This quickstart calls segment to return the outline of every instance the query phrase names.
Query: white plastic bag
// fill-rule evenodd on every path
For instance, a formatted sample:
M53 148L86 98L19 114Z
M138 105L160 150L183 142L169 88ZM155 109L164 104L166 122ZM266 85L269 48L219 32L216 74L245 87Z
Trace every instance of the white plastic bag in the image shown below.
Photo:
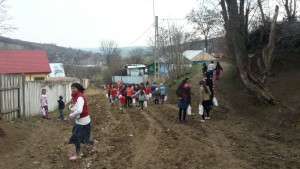
M150 96L148 95L150 94L146 95L146 99L149 100Z
M188 115L192 115L192 113L191 109L192 109L190 105L189 105L187 109L187 113Z
M134 97L132 100L133 105L134 104L136 103L136 99Z
M199 114L202 115L203 115L204 110L203 105L199 105Z
M212 101L214 106L218 106L218 102L216 98L217 97L213 97Z
M167 101L167 96L165 96L164 99L164 101Z
M106 96L108 98L109 98L107 93Z
M147 101L144 101L144 108L148 107L147 106Z
M44 117L46 114L46 112L44 108L41 108L41 113Z
M149 97L152 98L152 93L149 93Z

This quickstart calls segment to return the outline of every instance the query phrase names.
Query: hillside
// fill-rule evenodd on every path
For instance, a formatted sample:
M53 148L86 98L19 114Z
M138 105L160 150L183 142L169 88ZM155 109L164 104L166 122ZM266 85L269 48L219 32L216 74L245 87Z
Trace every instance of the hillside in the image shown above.
M47 44L30 42L14 39L3 37L0 36L0 50L9 49L22 49L37 50L41 49L46 50L49 61L49 62L53 63L58 62L65 62L66 60L73 59L75 58L84 56L88 60L92 60L92 59L95 55L95 53L85 51L77 49L63 47L57 46L54 44Z

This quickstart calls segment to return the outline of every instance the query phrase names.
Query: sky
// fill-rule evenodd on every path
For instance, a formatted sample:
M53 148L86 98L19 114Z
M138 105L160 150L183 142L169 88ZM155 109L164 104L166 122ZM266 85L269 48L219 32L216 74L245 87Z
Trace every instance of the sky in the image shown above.
M7 9L8 13L13 19L8 22L18 29L6 35L11 38L40 43L53 43L59 46L78 48L90 48L99 47L102 40L112 40L118 43L118 47L124 47L146 45L149 38L154 36L154 26L150 26L154 24L154 16L158 16L159 27L166 23L164 19L183 19L193 8L197 8L197 0L7 0L6 4L9 8ZM185 25L188 23L184 20L173 20L168 22L174 22L179 25Z

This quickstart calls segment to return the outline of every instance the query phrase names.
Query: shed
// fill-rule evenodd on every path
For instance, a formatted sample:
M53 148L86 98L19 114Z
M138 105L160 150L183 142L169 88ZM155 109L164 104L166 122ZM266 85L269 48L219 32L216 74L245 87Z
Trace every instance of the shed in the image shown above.
M191 59L192 62L197 64L201 64L207 61L213 61L217 59L208 53L204 51L203 51L199 53Z

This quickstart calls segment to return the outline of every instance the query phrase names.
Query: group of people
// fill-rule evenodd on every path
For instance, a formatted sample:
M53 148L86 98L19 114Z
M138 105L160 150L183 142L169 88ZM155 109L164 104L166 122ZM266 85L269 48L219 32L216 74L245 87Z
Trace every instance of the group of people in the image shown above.
M215 70L215 80L219 79L220 73L223 69L218 61L216 65L215 66L213 61L211 61L211 63L207 66L204 62L203 67L203 77L204 78L199 81L199 109L203 107L204 113L201 114L201 122L205 122L205 120L209 120L210 118L210 114L209 114L212 108L213 104L213 100L215 95L215 90L214 77L213 75ZM179 102L178 100L179 114L179 122L186 122L187 109L191 104L191 89L190 82L189 78L185 78L179 86L177 87L176 94L178 96Z
M69 118L76 119L73 127L71 136L68 143L75 145L75 154L69 157L69 160L75 160L81 158L81 144L87 144L91 145L91 152L95 152L97 149L96 145L99 141L90 139L91 131L91 119L89 115L88 106L84 93L84 87L78 83L74 83L71 85L72 97L69 109L70 111ZM114 85L113 84L107 85L107 94L112 105L114 105L116 101L120 101L121 104L120 108L122 112L125 107L131 107L135 99L138 103L138 109L143 111L146 99L152 99L155 104L164 103L167 93L166 88L161 82L159 86L154 81L150 86L149 82L137 84L123 84L119 82ZM209 113L212 106L212 100L214 96L214 89L213 72L216 71L216 79L218 79L220 74L218 71L223 70L219 63L219 61L215 67L213 61L208 66L204 65L203 69L204 79L199 81L199 96L200 98L199 105L204 107L205 112L202 116L201 122L210 119ZM192 100L191 93L190 79L186 77L177 88L176 93L178 97L179 117L179 122L186 122L187 109L190 105ZM48 104L46 89L43 89L40 101L43 112L43 118L49 119ZM60 95L58 101L59 117L60 120L65 120L63 111L65 107L65 103Z
M220 76L221 71L223 71L223 69L218 61L215 66L214 61L210 61L212 62L207 65L206 63L203 63L203 74L207 79L208 77L213 79L214 77L214 71L215 73L215 79L218 80Z
M151 99L153 100L155 104L163 103L166 99L166 87L161 82L159 86L157 86L155 81L151 86L148 81L144 84L145 83L135 84L122 84L119 80L116 84L112 84L112 83L107 86L107 96L113 107L117 101L120 101L120 109L122 113L125 107L131 108L134 103L138 103L137 107L138 107L139 110L143 110L147 105L147 100Z

